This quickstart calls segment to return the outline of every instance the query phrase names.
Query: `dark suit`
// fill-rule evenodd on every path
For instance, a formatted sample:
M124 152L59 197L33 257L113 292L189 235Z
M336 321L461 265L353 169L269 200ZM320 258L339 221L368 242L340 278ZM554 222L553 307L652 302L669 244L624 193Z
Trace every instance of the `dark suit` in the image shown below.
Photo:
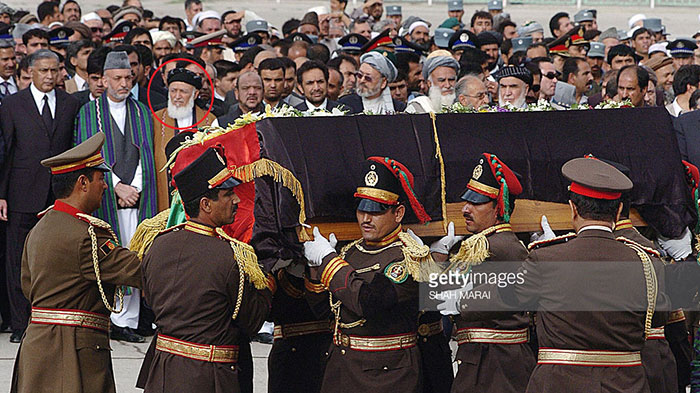
M679 117L673 118L673 123L680 151L682 158L697 166L700 165L700 111L694 111L682 114Z
M40 165L40 161L63 152L71 147L75 118L79 109L79 103L77 99L64 91L56 89L56 104L52 129L47 129L32 95L31 90L27 88L13 95L5 97L0 108L0 122L7 154L6 160L0 171L0 198L8 201L7 248L7 283L12 315L11 322L13 330L22 332L27 326L29 314L29 303L22 293L20 281L20 275L22 251L27 234L38 220L36 214L52 204L55 199L51 190L51 176L49 171Z
M338 100L339 104L345 105L345 109L349 110L349 114L363 113L364 109L362 99L359 95L355 94L351 94L346 96L342 97ZM406 108L406 104L398 100L392 99L395 112L403 112Z
M79 108L80 108L87 103L91 101L90 98L90 91L88 90L82 90L84 91L79 91L72 94L72 96L78 99L79 104Z
M151 88L150 97L151 101L151 105L154 111L157 111L167 106L167 96L164 95L158 92ZM148 107L148 93L146 88L139 86L139 93L138 100L142 103Z
M239 104L234 104L228 112L221 116L216 116L220 127L226 128L229 124L233 124L235 120L244 114L240 108ZM257 109L252 112L260 112L264 110L261 103Z
M336 101L328 100L327 100L325 108L328 111L332 111L334 107L335 108L342 108L343 105ZM295 105L295 109L302 111L306 111L309 109L306 103L306 99L300 104L296 106Z

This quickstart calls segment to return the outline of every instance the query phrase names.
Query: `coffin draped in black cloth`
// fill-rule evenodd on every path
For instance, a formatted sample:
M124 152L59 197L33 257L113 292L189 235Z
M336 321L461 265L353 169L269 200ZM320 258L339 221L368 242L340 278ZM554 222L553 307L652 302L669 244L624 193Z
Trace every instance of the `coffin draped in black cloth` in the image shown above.
M567 203L569 182L561 175L560 168L569 159L589 154L624 164L630 168L633 183L632 204L649 224L665 237L678 237L685 227L694 223L696 215L685 179L680 154L670 118L664 108L565 111L549 112L517 112L437 115L436 125L445 165L447 202L459 202L478 155L484 152L494 153L511 168L522 175L524 191L520 198L563 203ZM261 145L261 156L272 159L293 172L304 188L307 218L335 221L355 221L355 203L352 196L361 177L360 164L368 156L388 156L405 164L415 176L416 194L433 220L441 220L440 171L435 146L432 121L429 115L401 115L388 116L308 117L302 118L270 118L256 123ZM290 228L297 225L298 206L290 193L277 188L274 198L260 198L256 206L256 222L262 218L258 214L277 215L269 220L279 228ZM255 188L270 187L270 182L260 182ZM256 190L256 194L265 195L265 190ZM409 216L409 222L416 222L415 217ZM258 203L267 204L258 208Z

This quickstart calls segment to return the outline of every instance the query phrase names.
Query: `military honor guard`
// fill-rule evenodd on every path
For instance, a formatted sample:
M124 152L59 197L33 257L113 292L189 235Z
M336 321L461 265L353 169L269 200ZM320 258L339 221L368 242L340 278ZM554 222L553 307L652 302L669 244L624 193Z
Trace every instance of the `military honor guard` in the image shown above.
M237 366L240 336L256 334L270 311L271 293L275 286L261 271L253 248L227 235L220 227L233 223L239 200L233 188L241 183L231 175L222 151L210 148L174 176L174 181L182 199L189 220L185 223L162 232L154 240L143 261L143 286L147 301L154 311L157 332L142 367L137 386L143 387L145 392L240 392Z
M522 186L515 172L493 154L483 153L477 160L462 198L465 202L462 212L465 219L467 230L475 235L459 243L459 238L448 235L431 246L431 251L446 258L451 248L456 244L460 244L459 251L451 257L451 268L463 272L471 270L477 272L483 267L492 267L493 263L525 261L528 251L512 230L510 220L517 196L522 192ZM503 313L497 318L485 320L476 314L465 313L455 317L457 341L459 345L456 358L458 369L451 392L524 392L535 363L535 355L528 344L530 317L526 312ZM516 271L520 264L502 264L498 271ZM441 257L435 256L436 261Z
M613 228L622 208L621 195L633 187L631 180L614 167L600 160L589 158L577 158L567 162L562 168L562 175L571 182L569 202L576 236L563 239L555 239L532 250L519 271L525 278L523 282L508 286L503 291L503 298L520 307L537 310L536 327L539 345L538 362L530 378L526 392L561 392L564 386L567 392L611 391L620 392L650 392L640 352L646 339L652 334L652 322L654 311L668 310L669 305L665 291L663 267L655 252L629 239L614 237ZM462 314L469 309L469 301L460 303Z
M331 308L335 316L333 343L330 348L321 391L334 393L368 391L377 393L388 392L422 392L422 374L420 350L417 346L418 294L418 281L428 280L424 276L433 262L428 247L420 243L403 230L401 223L410 208L420 222L424 222L430 219L413 192L413 176L405 166L393 159L381 157L370 157L365 163L361 182L354 195L357 201L356 216L363 237L347 245L337 254L333 235L327 240L314 228L314 240L304 243L304 252L313 271L331 294Z
M97 133L79 145L59 155L44 160L40 163L51 170L52 175L52 189L57 199L52 207L41 213L39 221L29 234L25 243L22 260L22 290L32 306L30 323L23 338L16 360L11 392L115 392L115 386L109 337L109 313L120 311L114 309L115 288L119 285L141 287L140 260L136 254L119 246L115 233L107 223L86 213L98 210L107 187L104 177L110 170L100 152L106 136L102 133ZM116 292L120 300L123 294L120 288Z

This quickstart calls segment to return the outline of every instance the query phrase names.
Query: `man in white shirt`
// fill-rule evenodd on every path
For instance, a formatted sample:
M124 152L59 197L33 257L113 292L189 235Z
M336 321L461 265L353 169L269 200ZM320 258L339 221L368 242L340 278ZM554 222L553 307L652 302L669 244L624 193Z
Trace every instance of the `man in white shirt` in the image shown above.
M0 40L0 100L5 97L15 93L19 90L15 81L14 76L17 69L17 65L14 48L15 44L9 40Z
M677 117L681 114L690 111L689 106L689 101L690 97L695 90L697 90L700 84L700 65L684 65L679 68L674 75L673 87L675 98L673 102L666 106L667 111L674 117Z
M297 74L298 83L301 87L304 94L304 101L294 108L304 112L312 112L322 110L331 111L340 105L339 103L328 99L328 68L322 63L316 60L311 60L306 62L298 69Z
M76 123L75 138L76 145L98 132L104 132L107 140L103 153L113 170L106 180L108 187L101 207L93 214L110 224L119 238L121 244L128 245L139 222L156 214L156 191L155 168L153 152L153 124L149 109L143 104L133 98L130 93L134 81L128 55L123 51L114 51L107 54L103 72L103 81L107 93L82 107ZM144 339L132 331L138 327L138 319L140 304L140 295L138 289L131 288L128 295L124 297L124 308L122 312L111 316L112 326L112 338L132 342L143 342Z
M69 60L70 64L74 67L75 71L73 78L65 82L66 91L71 94L80 91L86 90L89 88L87 80L88 78L87 64L88 58L96 46L91 40L80 40L69 45L66 54Z

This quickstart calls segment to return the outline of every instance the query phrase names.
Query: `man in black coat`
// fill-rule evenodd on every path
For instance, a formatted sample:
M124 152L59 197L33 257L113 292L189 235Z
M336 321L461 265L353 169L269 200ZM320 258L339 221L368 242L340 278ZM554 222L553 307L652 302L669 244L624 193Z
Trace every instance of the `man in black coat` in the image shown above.
M50 50L39 50L30 57L32 80L30 87L4 99L0 108L0 124L7 155L0 173L0 220L8 221L6 238L7 242L6 259L8 293L11 307L12 342L19 342L28 323L30 306L22 292L20 279L22 251L26 236L38 220L37 214L52 204L55 198L51 190L51 175L39 162L44 159L58 154L70 148L72 139L75 118L79 109L79 103L76 98L61 90L55 89L55 84L58 77L59 58Z
M335 108L343 106L337 102L328 99L328 84L329 72L326 65L316 60L311 60L304 63L297 71L297 81L303 92L304 96L304 101L294 107L302 112L309 111L324 110L331 111Z
M239 100L239 102L231 107L227 113L222 116L218 116L212 125L226 128L229 124L233 124L237 118L247 113L251 112L255 113L264 111L264 107L262 106L263 90L262 80L256 72L245 72L239 76L235 89Z
M339 100L340 104L345 105L350 114L361 113L365 111L377 114L381 114L402 112L406 109L406 104L392 98L388 85L396 78L398 71L391 61L380 53L375 51L371 51L361 56L360 60L360 66L356 75L356 93L345 96Z
M700 111L695 111L685 113L673 119L673 123L678 143L682 158L697 166L700 166Z

